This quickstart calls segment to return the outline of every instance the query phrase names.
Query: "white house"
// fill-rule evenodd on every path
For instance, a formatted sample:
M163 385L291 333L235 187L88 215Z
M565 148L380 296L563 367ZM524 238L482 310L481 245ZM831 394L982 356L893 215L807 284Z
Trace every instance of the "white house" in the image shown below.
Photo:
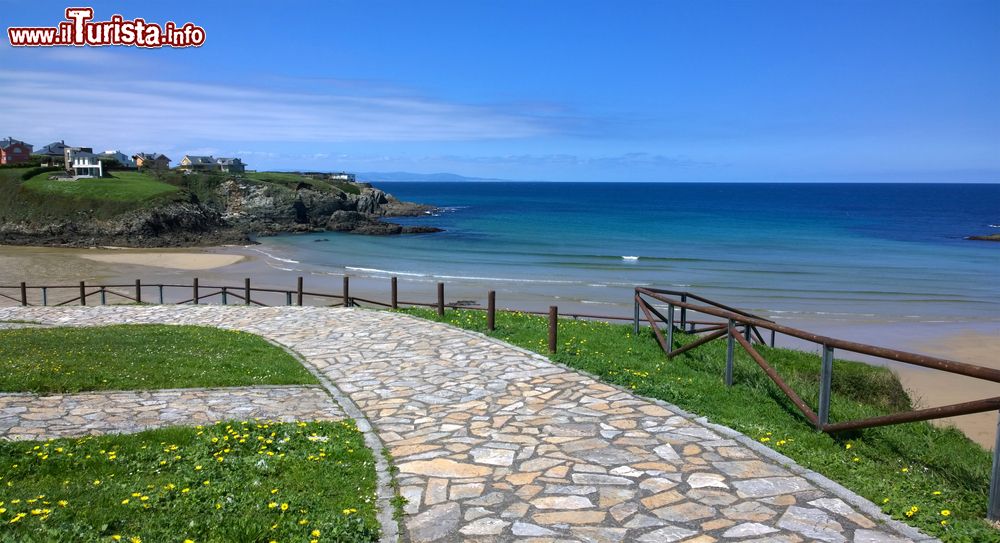
M85 151L71 151L67 150L67 159L68 169L72 171L74 177L97 177L99 178L103 176L103 169L100 160L100 155Z
M356 182L355 174L344 172L337 172L335 173L331 173L329 177L331 180L351 182L352 183Z
M118 150L107 150L98 157L100 158L109 159L113 159L123 166L129 168L136 168L136 163L131 157Z

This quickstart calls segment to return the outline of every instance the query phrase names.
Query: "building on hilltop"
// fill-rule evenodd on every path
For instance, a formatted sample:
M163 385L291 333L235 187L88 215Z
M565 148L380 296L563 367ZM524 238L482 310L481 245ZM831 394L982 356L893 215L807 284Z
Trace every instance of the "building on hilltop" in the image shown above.
M188 171L209 171L217 168L214 158L210 156L186 155L181 160L177 168Z
M27 162L31 156L33 146L20 140L16 140L12 136L4 139L0 139L0 164L4 165L11 164L18 164Z
M43 165L50 165L63 164L65 160L65 150L67 147L63 140L51 143L41 148L33 154L41 156L46 159Z
M215 161L220 171L230 173L245 173L245 165L240 158L224 158L220 157Z
M128 168L136 168L136 163L134 159L118 150L107 150L99 155L101 159L109 160L113 160L117 162L122 166Z
M136 167L140 169L149 169L164 170L169 168L170 159L163 154L155 153L138 153L132 156Z
M90 148L67 148L65 156L66 169L75 177L79 178L90 177L95 177L99 178L103 176L103 166L100 160L100 155L94 154Z
M181 160L178 168L187 172L202 171L219 171L229 173L244 173L246 165L238 158L216 158L212 156L186 155Z
M356 178L355 174L344 172L337 172L329 174L329 179L337 181L345 181L353 183L356 182Z

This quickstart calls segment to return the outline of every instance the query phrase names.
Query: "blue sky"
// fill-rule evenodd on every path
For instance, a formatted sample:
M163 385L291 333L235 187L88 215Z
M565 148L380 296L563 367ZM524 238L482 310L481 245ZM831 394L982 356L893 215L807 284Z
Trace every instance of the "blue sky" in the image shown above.
M630 181L845 181L1000 182L1000 1L633 1L331 1L319 2L92 2L98 21L117 13L154 22L194 22L207 30L205 46L180 50L141 50L134 48L11 48L4 38L0 51L0 132L40 146L61 138L72 144L128 151L161 151L177 160L184 154L240 155L255 169L450 172L471 176L531 180ZM56 25L67 3L0 0L0 27Z

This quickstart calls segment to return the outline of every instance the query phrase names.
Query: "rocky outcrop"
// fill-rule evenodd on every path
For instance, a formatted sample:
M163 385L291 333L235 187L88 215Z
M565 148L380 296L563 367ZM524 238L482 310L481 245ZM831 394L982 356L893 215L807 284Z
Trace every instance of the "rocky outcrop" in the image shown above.
M991 234L987 235L981 235L969 236L964 239L970 240L981 241L989 241L1000 242L1000 234Z
M433 227L403 226L380 220L383 217L423 215L433 210L432 206L400 201L381 190L373 188L362 188L359 194L321 191L306 187L291 188L260 184L238 179L232 179L220 185L218 190L222 217L238 228L261 235L286 232L330 230L372 235L436 232L441 230Z
M373 215L356 211L340 211L333 212L327 224L327 230L369 235L387 235L441 232L440 228L420 226L406 226L384 221Z
M434 209L430 206L399 201L381 190L369 187L359 187L358 195L335 190L322 190L305 183L295 187L234 177L224 181L210 191L200 193L202 197L135 210L104 220L82 215L72 220L46 220L14 222L0 221L0 244L26 245L73 246L81 247L106 245L140 247L166 247L249 243L251 237L293 232L309 232L329 230L372 235L387 235L441 231L434 227L405 226L383 221L384 217L422 215Z
M38 224L26 222L0 223L0 243L15 245L35 245L81 247L101 246L152 247L170 247L243 243L248 241L247 233L233 228L223 220L217 211L207 206L185 202L177 202L154 208L132 211L108 220L57 221Z

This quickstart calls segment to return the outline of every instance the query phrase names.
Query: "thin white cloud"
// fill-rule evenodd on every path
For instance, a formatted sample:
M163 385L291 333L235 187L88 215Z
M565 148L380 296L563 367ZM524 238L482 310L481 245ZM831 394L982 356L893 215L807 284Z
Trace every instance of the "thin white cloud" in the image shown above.
M0 130L17 132L19 138L38 141L56 139L130 147L139 142L148 147L176 147L187 142L235 143L240 142L331 142L362 141L398 142L419 141L459 141L533 137L551 131L538 117L508 113L493 108L411 97L366 97L332 94L259 90L247 87L77 75L39 71L33 72L0 70L0 103L4 104Z

